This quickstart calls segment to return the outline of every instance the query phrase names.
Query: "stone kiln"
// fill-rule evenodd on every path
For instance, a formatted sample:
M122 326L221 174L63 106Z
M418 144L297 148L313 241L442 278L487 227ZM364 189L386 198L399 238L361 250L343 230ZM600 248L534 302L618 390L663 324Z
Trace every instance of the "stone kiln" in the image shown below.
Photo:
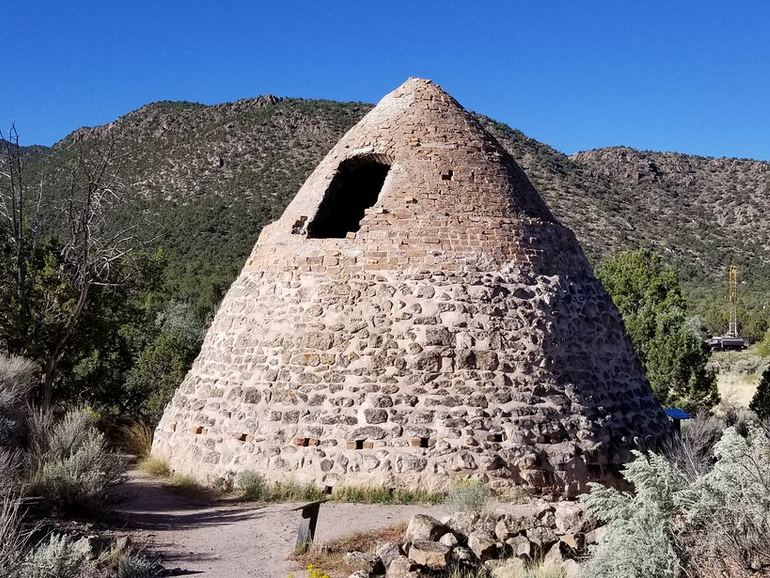
M586 481L611 479L632 447L655 444L668 434L669 424L650 390L614 305L594 276L572 232L557 222L512 157L452 98L429 80L411 79L390 94L344 136L316 168L279 220L264 228L245 267L228 292L208 332L200 355L167 408L157 430L152 451L169 459L172 467L203 479L226 477L241 469L254 469L272 480L295 480L329 486L350 485L444 488L455 478L478 478L498 487L521 486L546 494L571 496L585 488Z

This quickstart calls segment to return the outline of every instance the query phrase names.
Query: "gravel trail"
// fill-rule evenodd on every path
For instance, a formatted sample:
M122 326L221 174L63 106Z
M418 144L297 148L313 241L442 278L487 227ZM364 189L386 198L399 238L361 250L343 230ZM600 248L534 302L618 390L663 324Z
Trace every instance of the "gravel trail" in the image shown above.
M185 497L164 486L160 481L137 472L132 472L127 483L118 490L118 502L114 510L115 525L120 533L128 535L152 554L161 556L165 568L179 568L187 575L196 575L214 578L285 578L292 573L298 578L304 575L289 558L295 543L297 527L300 517L296 503L265 504L241 503L224 500L208 502ZM402 506L326 503L321 506L316 537L318 543L354 533L405 523L416 513L431 513L438 516L444 512L443 507L419 505Z

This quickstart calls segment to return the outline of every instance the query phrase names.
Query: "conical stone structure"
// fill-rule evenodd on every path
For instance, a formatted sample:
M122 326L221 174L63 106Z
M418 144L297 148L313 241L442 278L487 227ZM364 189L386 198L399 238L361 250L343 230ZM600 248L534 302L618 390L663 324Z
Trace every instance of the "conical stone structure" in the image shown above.
M250 468L273 480L294 480L326 486L356 485L442 489L458 478L480 478L494 487L523 486L543 494L569 496L583 490L587 481L612 479L632 448L653 445L669 434L668 422L650 390L614 305L594 276L572 232L557 222L515 161L454 99L429 80L410 79L390 94L345 135L316 168L279 220L264 228L247 263L223 301L193 367L171 401L157 429L153 452L168 459L173 468L210 481Z

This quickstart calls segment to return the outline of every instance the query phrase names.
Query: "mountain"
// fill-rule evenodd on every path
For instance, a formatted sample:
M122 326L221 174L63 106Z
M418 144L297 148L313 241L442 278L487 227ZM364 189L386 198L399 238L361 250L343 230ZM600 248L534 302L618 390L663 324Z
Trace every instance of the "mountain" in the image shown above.
M370 110L371 104L263 97L210 106L185 102L152 103L98 128L80 128L50 148L29 148L31 171L42 172L52 191L62 189L75 143L112 143L116 157L116 190L123 192L123 220L140 222L147 238L159 238L168 258L167 283L180 296L199 296L203 290L207 300L217 300L237 273L265 223L277 218L316 164L347 129ZM731 258L738 264L749 292L760 295L763 306L770 306L770 218L770 162L640 151L623 147L587 151L568 156L488 117L477 116L523 168L559 219L574 230L593 262L626 247L650 247L660 251L685 272L686 285L700 298L720 298L724 269Z

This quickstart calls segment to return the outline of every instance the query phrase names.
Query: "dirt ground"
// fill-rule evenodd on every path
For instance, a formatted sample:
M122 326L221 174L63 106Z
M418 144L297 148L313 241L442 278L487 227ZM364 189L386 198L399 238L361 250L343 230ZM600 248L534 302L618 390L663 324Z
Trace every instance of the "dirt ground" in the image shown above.
M185 575L196 575L215 578L285 578L292 573L298 578L305 575L289 557L295 544L300 514L295 509L299 504L251 504L229 501L205 502L181 496L157 480L133 471L128 482L119 489L114 524L119 533L130 536L133 541L146 548L148 554L159 555L165 568L180 568ZM423 505L405 506L326 503L321 506L316 537L318 543L358 532L405 523L417 512L440 516L447 512L444 507Z

